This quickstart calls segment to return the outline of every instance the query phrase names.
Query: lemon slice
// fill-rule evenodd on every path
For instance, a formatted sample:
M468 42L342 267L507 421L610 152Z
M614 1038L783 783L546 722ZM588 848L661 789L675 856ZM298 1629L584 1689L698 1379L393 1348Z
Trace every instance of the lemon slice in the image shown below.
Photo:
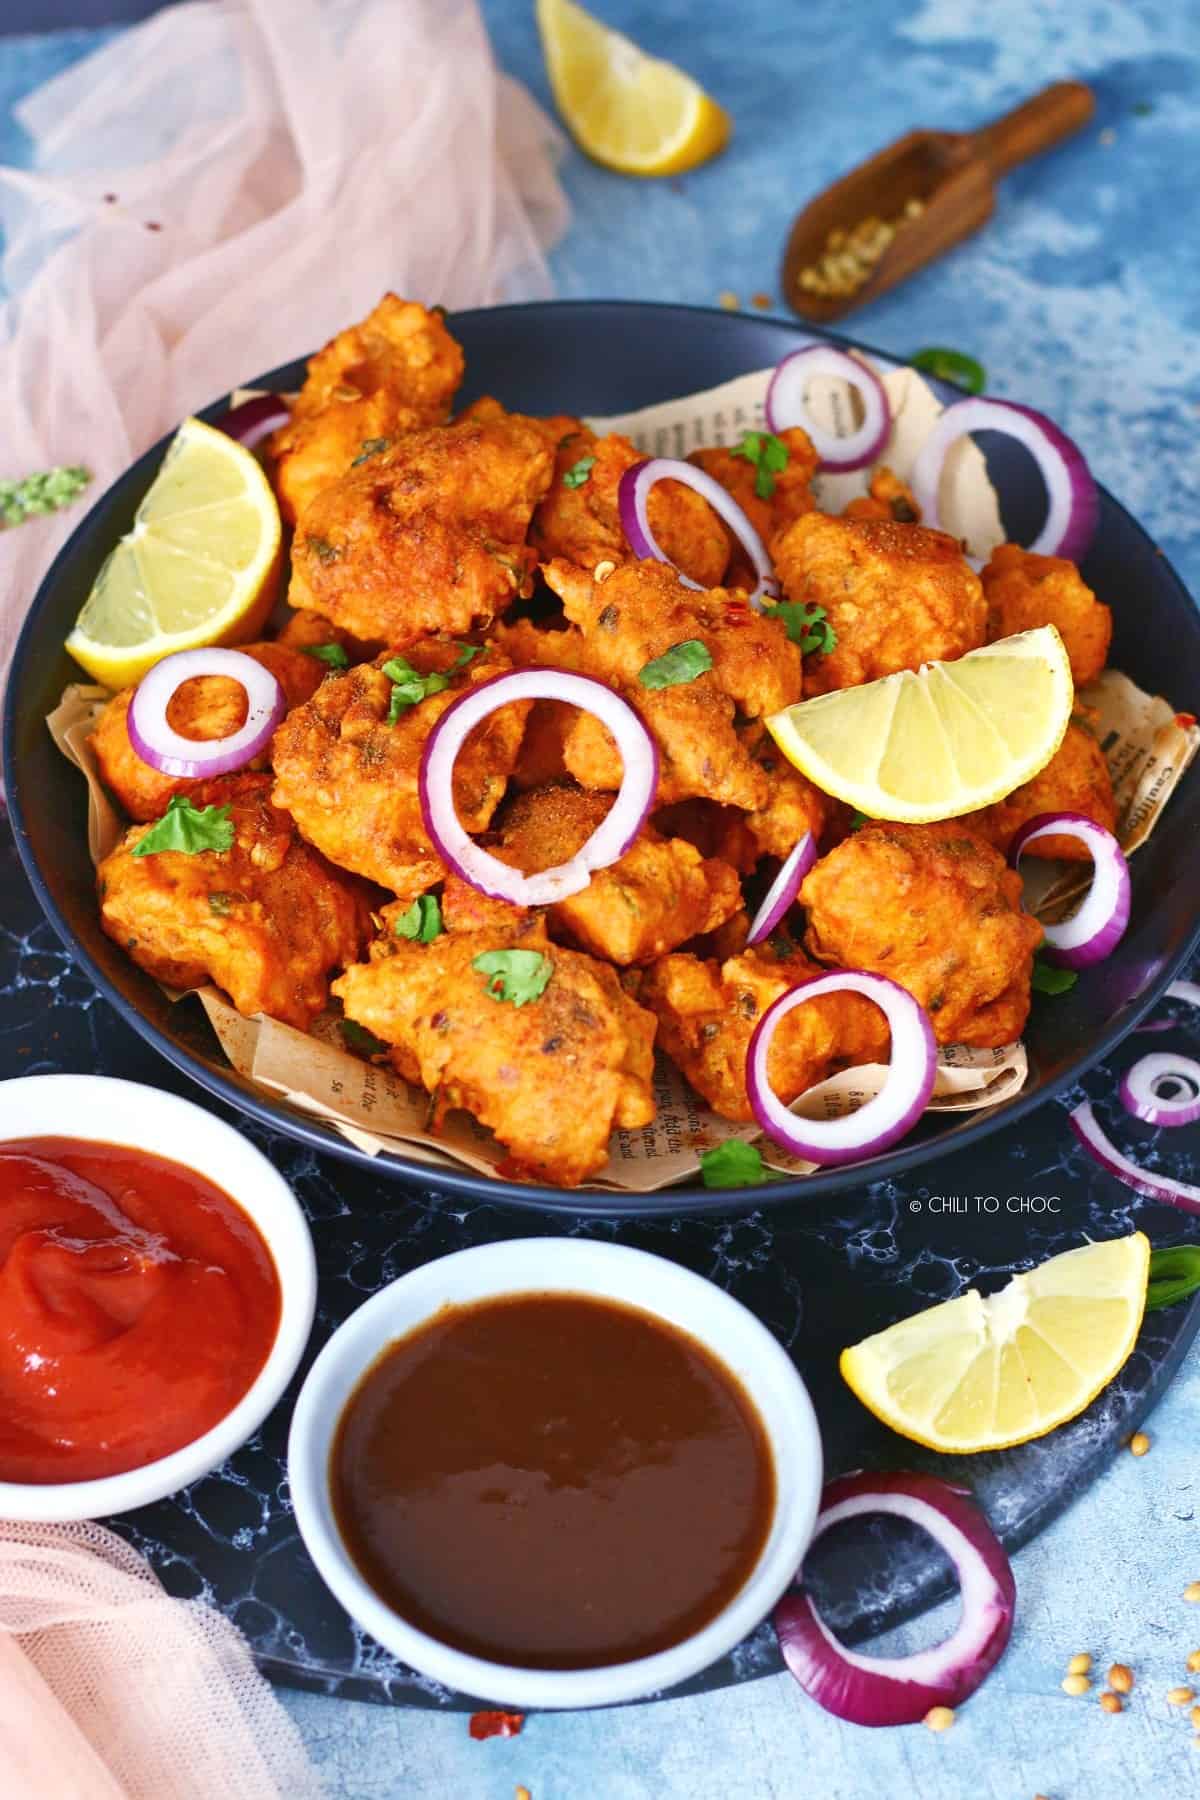
M627 37L607 27L572 0L537 0L537 17L551 86L561 115L579 146L597 161L620 172L644 176L675 174L695 167L724 149L731 131L730 117L699 85L673 64L647 56Z
M133 529L122 538L103 565L65 647L94 679L113 690L131 685L167 654L184 649L249 640L260 630L271 607L281 563L281 529L277 505L265 475L253 455L227 435L192 417L181 424L137 513Z
M924 1311L842 1352L839 1368L849 1387L871 1412L901 1435L941 1452L968 1453L1000 1449L1038 1437L1079 1414L1116 1375L1132 1351L1143 1316L1151 1245L1141 1232L1082 1247L1051 1258L985 1299L975 1290Z
M767 717L766 724L785 756L818 787L875 819L920 823L959 816L1002 799L1040 771L1056 753L1071 716L1074 692L1067 652L1056 628L1048 625L991 643L952 662L935 662L856 687L835 690Z

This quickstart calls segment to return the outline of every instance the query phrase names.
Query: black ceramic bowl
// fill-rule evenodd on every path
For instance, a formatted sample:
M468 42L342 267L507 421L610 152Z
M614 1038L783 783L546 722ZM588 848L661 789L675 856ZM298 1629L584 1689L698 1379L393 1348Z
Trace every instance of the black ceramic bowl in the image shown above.
M610 1215L735 1209L739 1195L687 1186L644 1196L535 1187L398 1158L367 1159L332 1130L252 1088L229 1067L197 1004L172 1005L100 930L86 839L85 784L53 745L43 721L76 668L61 648L106 553L129 524L162 456L162 443L142 457L96 504L61 552L36 595L18 645L6 702L4 743L12 817L21 858L48 917L78 962L125 1019L183 1071L253 1116L318 1149L453 1193L533 1208ZM465 401L490 392L512 408L537 413L615 413L704 388L775 361L814 334L771 320L693 308L618 302L574 302L498 308L461 314L452 323L468 358ZM753 1207L825 1194L897 1174L1017 1120L1102 1058L1157 998L1184 962L1196 933L1200 867L1200 765L1186 775L1153 837L1133 861L1133 921L1117 951L1065 996L1036 1005L1026 1033L1031 1077L1021 1094L986 1111L922 1122L903 1145L870 1163L745 1191ZM1083 573L1116 614L1112 662L1144 688L1190 710L1200 704L1200 614L1172 568L1132 517L1102 489L1100 525ZM1021 451L1005 454L987 454L1010 533L1029 542L1044 504L1040 481ZM304 366L293 363L262 378L260 385L286 391L300 386ZM228 403L222 398L204 416L218 416Z

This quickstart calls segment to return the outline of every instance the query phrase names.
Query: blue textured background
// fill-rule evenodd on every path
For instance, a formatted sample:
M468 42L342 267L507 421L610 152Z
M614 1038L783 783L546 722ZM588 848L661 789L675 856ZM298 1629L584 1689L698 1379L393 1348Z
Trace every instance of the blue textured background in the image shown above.
M776 294L778 256L791 214L810 194L864 155L915 124L967 129L1003 110L1037 85L1070 74L1093 82L1098 118L1077 141L1005 182L994 219L984 234L852 321L857 334L899 354L943 342L974 353L987 365L991 390L1038 403L1076 437L1101 477L1149 526L1195 592L1200 590L1195 441L1200 420L1200 215L1195 178L1200 139L1200 9L1194 4L1089 4L1084 0L928 0L909 8L879 0L810 0L803 6L746 0L736 9L670 0L603 0L603 13L653 51L679 59L725 103L736 120L733 146L711 167L671 182L634 184L569 153L562 172L575 210L571 232L551 258L560 293L714 302L721 291ZM1195 1355L1151 1424L1153 1451L1141 1462L1125 1455L1088 1497L1018 1559L1020 1614L1010 1655L945 1738L918 1728L876 1734L837 1725L803 1700L785 1676L669 1706L531 1719L518 1740L472 1744L462 1719L285 1694L334 1795L354 1800L511 1800L519 1782L538 1800L878 1800L903 1792L927 1800L1159 1800L1200 1791L1200 1765L1186 1717L1164 1701L1200 1638L1200 1612L1179 1597L1200 1569L1195 1509L1200 1361ZM22 141L8 113L14 99L99 41L95 30L0 38L0 157L19 161ZM1134 1665L1139 1683L1127 1712L1116 1720L1058 1690L1066 1658L1077 1649ZM528 0L483 0L500 61L549 102ZM49 0L0 0L0 27L48 20ZM114 16L101 0L57 0L53 21ZM905 1646L930 1641L953 1623L951 1607L902 1634Z

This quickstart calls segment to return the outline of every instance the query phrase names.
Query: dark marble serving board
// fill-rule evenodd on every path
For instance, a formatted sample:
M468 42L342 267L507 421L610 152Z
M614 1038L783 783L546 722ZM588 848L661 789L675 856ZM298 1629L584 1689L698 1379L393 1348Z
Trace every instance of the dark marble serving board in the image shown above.
M1156 1015L1177 1021L1158 1036L1135 1034L1078 1089L972 1152L944 1158L918 1180L867 1184L853 1194L775 1209L695 1217L597 1221L462 1202L325 1157L239 1119L172 1069L97 996L38 912L4 826L0 826L0 1075L79 1070L110 1073L177 1091L238 1123L292 1184L311 1221L320 1272L317 1324L301 1376L261 1431L221 1470L174 1498L112 1522L148 1555L170 1592L208 1599L236 1619L272 1679L327 1692L410 1705L456 1707L470 1702L403 1668L347 1619L307 1559L293 1524L283 1460L292 1399L308 1363L334 1328L371 1293L409 1268L457 1248L497 1239L590 1234L666 1254L738 1295L787 1345L808 1382L822 1427L828 1469L917 1466L972 1486L1010 1551L1028 1540L1092 1482L1165 1388L1200 1323L1200 1302L1151 1317L1121 1377L1083 1416L1041 1442L978 1458L939 1459L897 1438L868 1415L841 1383L835 1363L842 1346L973 1281L990 1290L1011 1272L1092 1236L1113 1236L1138 1223L1157 1245L1186 1239L1190 1222L1171 1208L1142 1201L1096 1167L1075 1143L1066 1114L1087 1092L1122 1148L1140 1162L1200 1181L1200 1126L1155 1132L1130 1120L1115 1102L1119 1071L1150 1048L1196 1051L1200 1020L1185 1003L1168 1000ZM948 1567L929 1541L880 1523L855 1533L833 1532L813 1559L823 1607L833 1628L853 1642L922 1610L948 1590ZM678 1692L695 1691L753 1678L780 1666L770 1624Z

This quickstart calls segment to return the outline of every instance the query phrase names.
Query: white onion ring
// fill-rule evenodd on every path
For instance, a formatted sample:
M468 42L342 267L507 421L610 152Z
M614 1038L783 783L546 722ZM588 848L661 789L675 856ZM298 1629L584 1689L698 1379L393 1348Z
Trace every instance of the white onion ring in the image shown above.
M755 1027L746 1056L747 1091L755 1116L765 1133L785 1148L822 1166L842 1165L879 1153L906 1134L925 1109L936 1079L937 1047L926 1009L905 989L884 976L861 970L841 970L807 980L788 990L768 1007ZM856 992L878 1005L885 1014L891 1034L889 1074L883 1089L854 1113L833 1120L811 1120L792 1113L770 1087L768 1068L770 1046L779 1023L794 1007L824 994Z
M1081 451L1048 417L1022 404L974 396L947 406L920 448L912 468L909 485L926 525L940 528L939 491L947 453L959 439L980 430L992 430L1015 438L1031 452L1045 481L1049 503L1046 522L1028 549L1033 553L1059 556L1078 562L1093 539L1099 516L1098 491Z
M854 356L823 343L800 349L783 358L772 375L765 402L767 429L776 434L795 426L802 427L811 440L822 467L831 471L849 471L869 466L879 459L891 435L892 419L886 390L875 372ZM809 382L821 374L843 380L859 394L864 410L863 423L845 438L836 436L814 421L805 396Z
M962 1618L952 1635L941 1644L903 1657L881 1658L853 1652L841 1645L821 1619L803 1586L789 1590L772 1615L784 1660L803 1691L834 1716L862 1725L885 1726L918 1722L936 1705L956 1706L975 1692L1005 1650L1012 1630L1016 1591L1011 1565L983 1513L966 1493L930 1476L908 1473L873 1475L861 1473L836 1479L826 1487L812 1540L843 1520L882 1513L901 1517L929 1534L953 1562L961 1590Z
M550 905L587 888L593 872L615 863L627 852L645 822L657 790L659 761L656 743L634 708L601 681L555 667L513 670L481 682L458 697L440 717L425 743L419 774L419 795L425 828L438 854L464 881L486 895L523 907ZM525 699L555 700L574 706L598 719L612 734L623 762L622 784L606 817L579 851L566 863L529 876L501 861L476 843L458 821L453 798L453 773L458 754L471 731L499 707Z
M1032 843L1047 836L1062 835L1077 839L1092 855L1094 867L1091 887L1077 911L1064 921L1044 927L1046 960L1077 970L1094 964L1110 954L1127 929L1131 907L1131 885L1127 862L1114 836L1085 815L1070 812L1040 814L1026 822L1015 835L1009 850L1009 863L1016 869L1023 851Z
M1096 1120L1091 1102L1084 1102L1069 1114L1069 1124L1075 1136L1098 1164L1128 1187L1148 1198L1159 1200L1188 1212L1200 1214L1200 1187L1143 1168L1120 1153Z
M683 586L703 592L702 585L681 572L656 542L648 520L648 500L651 489L663 478L678 481L702 497L733 531L752 564L758 581L749 596L749 603L758 609L763 596L777 599L779 589L765 545L754 526L730 493L714 478L688 462L668 458L651 458L635 464L623 473L618 487L618 508L622 528L636 557L663 561L675 567Z
M1121 1102L1134 1117L1154 1126L1180 1127L1200 1119L1200 1062L1186 1056L1167 1053L1151 1053L1141 1058L1127 1070L1122 1079L1119 1091ZM1166 1081L1184 1087L1185 1092L1165 1095L1159 1091Z
M817 860L816 848L811 832L806 831L784 862L766 894L751 923L745 945L751 947L770 936L794 903L802 882Z
M214 422L217 428L233 438L248 450L252 450L275 429L289 421L291 414L288 404L279 396L273 393L260 393L242 401L219 419Z
M150 766L169 777L188 779L217 776L243 768L265 749L286 711L285 693L275 675L255 659L238 651L211 647L167 655L148 672L136 688L127 715L128 734L135 753ZM244 723L234 732L220 739L194 740L174 731L167 719L168 704L184 681L205 676L222 676L237 682L246 692L248 711Z

